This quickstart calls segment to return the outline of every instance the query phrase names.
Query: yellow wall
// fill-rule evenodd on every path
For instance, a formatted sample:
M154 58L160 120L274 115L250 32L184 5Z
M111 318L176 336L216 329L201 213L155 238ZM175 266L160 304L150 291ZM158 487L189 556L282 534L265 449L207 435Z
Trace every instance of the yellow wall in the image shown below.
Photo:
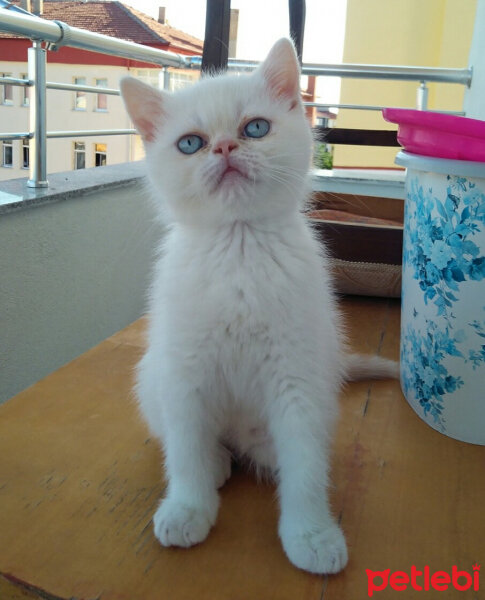
M467 67L477 0L348 0L343 62L416 66ZM418 82L385 81L356 79L342 79L340 103L376 105L415 108ZM336 146L334 152L334 166L381 167L394 167L395 148L384 148L345 146ZM429 83L429 105L430 110L462 110L464 87L460 85ZM380 112L351 110L340 110L336 123L337 127L368 129L394 129L394 125L384 122Z

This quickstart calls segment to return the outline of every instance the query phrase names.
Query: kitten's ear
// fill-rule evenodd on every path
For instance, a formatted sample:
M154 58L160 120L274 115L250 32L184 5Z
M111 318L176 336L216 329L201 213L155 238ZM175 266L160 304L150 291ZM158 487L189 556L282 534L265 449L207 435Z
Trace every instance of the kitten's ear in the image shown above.
M160 123L163 113L163 97L162 93L153 87L129 76L121 79L120 84L120 91L128 113L132 120L136 128L145 142L152 142L155 137L157 127Z
M264 62L260 66L258 70L262 75L266 82L273 96L279 99L285 99L292 101L291 109L301 102L300 93L300 68L297 56L292 42L288 38L283 38L276 42L273 46Z

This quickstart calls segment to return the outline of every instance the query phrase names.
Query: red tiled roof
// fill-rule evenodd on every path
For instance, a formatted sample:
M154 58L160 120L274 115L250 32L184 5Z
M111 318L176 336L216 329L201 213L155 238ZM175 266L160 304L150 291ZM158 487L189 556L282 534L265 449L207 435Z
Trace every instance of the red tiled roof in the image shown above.
M151 31L156 33L170 44L174 46L181 47L192 51L197 54L201 54L203 49L203 42L197 38L174 28L169 25L160 23L156 20L141 12L125 4L120 3L123 8L129 12Z
M44 5L42 17L51 20L60 20L71 26L146 45L168 45L170 50L174 51L178 48L194 54L202 54L203 42L192 36L165 24L160 23L147 15L127 5L117 1L89 0L44 0ZM0 37L18 37L13 34L0 33ZM14 0L11 4L19 4L19 0Z

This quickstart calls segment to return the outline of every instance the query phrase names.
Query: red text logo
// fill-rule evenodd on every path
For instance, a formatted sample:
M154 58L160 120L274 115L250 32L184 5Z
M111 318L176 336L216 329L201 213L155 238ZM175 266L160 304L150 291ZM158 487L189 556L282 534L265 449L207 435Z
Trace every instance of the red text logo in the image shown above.
M472 572L461 570L455 565L452 566L451 573L444 571L437 571L431 574L429 566L425 566L422 570L418 570L416 566L411 567L410 573L403 571L395 571L392 574L390 568L383 571L374 571L366 568L368 586L368 596L372 597L374 593L382 591L388 587L396 591L404 591L409 587L417 591L428 591L432 589L439 591L447 591L450 587L460 591L465 591L471 589L475 591L479 591L479 577L480 565L476 564L472 568Z

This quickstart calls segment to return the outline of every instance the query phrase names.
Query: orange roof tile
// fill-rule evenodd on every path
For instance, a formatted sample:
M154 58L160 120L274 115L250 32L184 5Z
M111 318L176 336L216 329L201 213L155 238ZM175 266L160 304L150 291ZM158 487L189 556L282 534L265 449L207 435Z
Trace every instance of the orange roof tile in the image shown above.
M139 19L143 24L162 38L172 45L185 48L194 52L194 54L201 54L203 49L203 42L197 38L179 30L167 24L163 24L143 13L125 4L120 4L135 17Z
M175 51L179 48L194 54L202 54L203 42L192 36L174 28L166 24L162 24L145 14L121 2L108 0L44 0L44 5L42 17L51 20L60 20L73 27L80 28L145 45L168 45L168 49ZM19 37L13 34L0 33L0 37ZM13 0L12 4L20 4L19 0Z

